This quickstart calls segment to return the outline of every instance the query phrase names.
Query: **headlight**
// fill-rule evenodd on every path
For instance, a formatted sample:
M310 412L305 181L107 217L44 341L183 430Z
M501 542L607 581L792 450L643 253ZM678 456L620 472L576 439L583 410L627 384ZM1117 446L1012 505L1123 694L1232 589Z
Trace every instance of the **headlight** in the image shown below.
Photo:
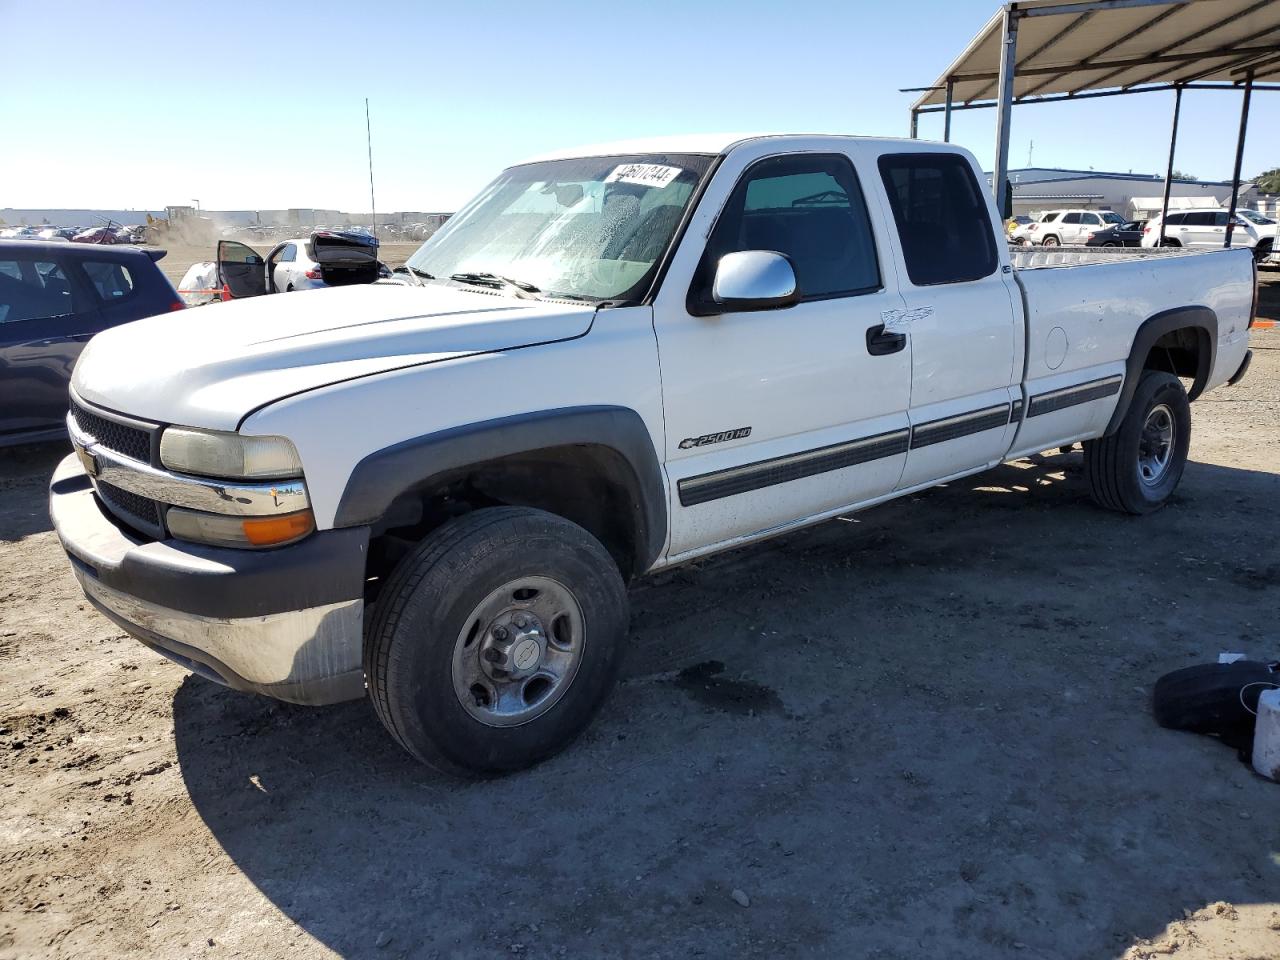
M171 534L182 539L221 546L244 547L267 547L284 545L305 537L315 529L314 517L310 509L277 516L254 517L213 514L173 507L167 511L166 522Z
M221 478L289 478L302 476L301 462L293 444L282 436L247 436L236 433L169 427L161 434L160 457L165 467L178 472Z

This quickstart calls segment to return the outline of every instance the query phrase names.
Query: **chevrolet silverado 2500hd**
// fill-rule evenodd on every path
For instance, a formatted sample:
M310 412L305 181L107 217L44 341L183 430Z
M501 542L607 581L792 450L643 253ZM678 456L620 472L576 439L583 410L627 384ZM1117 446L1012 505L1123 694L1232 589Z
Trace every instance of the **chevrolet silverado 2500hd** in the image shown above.
M76 448L51 479L51 513L75 574L92 604L136 638L198 674L243 690L314 705L369 695L386 728L417 758L448 771L475 774L514 770L552 754L586 726L612 685L626 644L628 579L990 468L1010 459L1083 440L1086 479L1099 505L1137 515L1159 508L1179 482L1189 447L1189 401L1244 374L1256 276L1250 251L1016 254L1013 261L974 158L951 145L831 136L686 137L602 146L537 159L507 169L414 254L393 282L228 303L211 322L201 311L137 322L95 336L74 369L68 425Z

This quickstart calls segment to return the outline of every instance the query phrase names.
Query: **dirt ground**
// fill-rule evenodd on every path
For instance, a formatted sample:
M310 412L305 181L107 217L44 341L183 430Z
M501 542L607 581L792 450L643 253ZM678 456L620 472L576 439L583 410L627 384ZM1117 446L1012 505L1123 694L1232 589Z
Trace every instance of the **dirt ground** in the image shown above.
M654 578L635 587L627 676L592 729L566 753L533 771L491 782L457 783L414 764L388 740L366 702L309 710L234 692L189 675L123 635L82 600L46 518L44 483L63 450L55 445L0 454L0 957L427 957L1042 958L1280 958L1280 792L1213 739L1158 729L1148 709L1152 683L1164 672L1233 651L1280 657L1280 330L1255 331L1251 376L1195 404L1192 460L1177 496L1162 512L1139 520L1110 515L1088 504L1077 453L1045 456Z

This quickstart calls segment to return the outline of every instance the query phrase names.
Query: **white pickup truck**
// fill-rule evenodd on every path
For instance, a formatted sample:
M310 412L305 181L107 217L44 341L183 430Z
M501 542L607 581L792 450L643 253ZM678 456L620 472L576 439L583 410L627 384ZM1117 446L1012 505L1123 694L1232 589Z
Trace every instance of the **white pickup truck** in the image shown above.
M508 168L415 253L393 282L252 300L133 323L95 336L74 368L68 426L75 449L51 479L51 517L88 600L124 630L196 673L239 689L312 705L369 696L386 727L412 755L445 771L476 775L519 769L559 750L587 725L612 685L627 644L627 580L987 469L1011 459L1083 440L1086 482L1101 506L1138 515L1159 507L1177 486L1189 448L1189 400L1245 374L1256 277L1250 252L1138 251L1087 263L1015 268L974 158L949 144L828 136L716 136L620 143L543 157Z

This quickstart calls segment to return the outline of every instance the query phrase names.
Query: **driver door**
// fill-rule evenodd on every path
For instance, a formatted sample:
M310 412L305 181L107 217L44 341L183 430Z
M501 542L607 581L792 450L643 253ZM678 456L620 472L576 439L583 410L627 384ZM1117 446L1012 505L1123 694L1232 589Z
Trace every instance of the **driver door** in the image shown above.
M217 246L217 262L219 285L225 287L233 298L258 296L268 293L267 269L264 259L256 250L238 241L220 240Z
M884 327L903 312L882 210L865 202L862 186L874 173L857 152L769 154L762 143L761 155L749 154L718 173L700 208L715 225L693 224L654 304L666 426L666 464L671 490L669 557L691 556L732 540L744 539L890 493L902 474L909 436L910 346L907 336ZM716 270L725 254L754 250L784 253L794 268L799 301L786 307L748 311L717 305L710 294Z

